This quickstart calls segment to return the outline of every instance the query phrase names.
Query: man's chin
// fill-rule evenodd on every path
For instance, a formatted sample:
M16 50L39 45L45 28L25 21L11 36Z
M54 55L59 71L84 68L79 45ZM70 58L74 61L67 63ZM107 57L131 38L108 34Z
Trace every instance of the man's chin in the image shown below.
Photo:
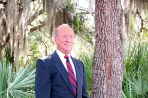
M70 54L71 50L66 50L65 52L66 54Z

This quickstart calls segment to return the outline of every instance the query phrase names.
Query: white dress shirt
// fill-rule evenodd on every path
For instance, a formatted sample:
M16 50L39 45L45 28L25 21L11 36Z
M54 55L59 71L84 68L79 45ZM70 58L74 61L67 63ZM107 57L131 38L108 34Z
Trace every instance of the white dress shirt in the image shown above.
M66 70L68 71L66 63L66 59L64 58L65 54L58 50L56 50L56 51L60 58ZM72 60L70 54L68 54L69 60L74 72L75 77L76 77L76 73L73 61Z

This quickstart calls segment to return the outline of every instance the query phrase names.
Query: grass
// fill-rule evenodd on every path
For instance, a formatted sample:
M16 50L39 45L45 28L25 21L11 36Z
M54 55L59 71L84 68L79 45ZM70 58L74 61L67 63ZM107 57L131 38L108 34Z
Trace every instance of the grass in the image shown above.
M129 48L127 57L125 58L125 62L124 62L126 67L125 70L124 76L123 79L122 94L122 98L148 98L148 70L147 72L148 68L148 44L146 43L138 43L134 44L131 48L131 45Z

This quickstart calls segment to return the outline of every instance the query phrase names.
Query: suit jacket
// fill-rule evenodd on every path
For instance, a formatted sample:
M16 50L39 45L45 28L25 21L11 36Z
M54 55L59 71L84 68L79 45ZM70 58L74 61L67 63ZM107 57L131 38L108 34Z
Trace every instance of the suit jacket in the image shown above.
M86 82L84 66L82 62L74 58L72 58L75 68L76 72L77 84L77 95L74 95L70 82L68 77L68 73L63 64L55 50L55 52L52 55L48 56L47 57L43 59L39 59L37 60L36 69L35 87L35 94L36 98L89 98L87 97L86 88Z

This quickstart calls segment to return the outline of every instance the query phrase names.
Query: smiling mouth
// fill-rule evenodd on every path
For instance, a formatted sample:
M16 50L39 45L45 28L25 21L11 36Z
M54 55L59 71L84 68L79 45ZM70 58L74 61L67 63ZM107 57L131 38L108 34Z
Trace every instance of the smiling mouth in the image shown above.
M63 44L66 45L73 45L70 43L65 43L67 44Z

